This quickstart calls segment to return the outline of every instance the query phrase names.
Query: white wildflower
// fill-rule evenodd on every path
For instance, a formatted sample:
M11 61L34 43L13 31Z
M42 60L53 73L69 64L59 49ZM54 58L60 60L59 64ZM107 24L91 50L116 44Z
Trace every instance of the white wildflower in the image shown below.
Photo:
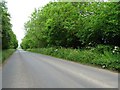
M113 47L115 48L115 50L119 48L118 46Z
M59 51L57 50L59 49L55 49L55 52Z
M102 68L105 68L105 65L103 65Z
M115 50L111 51L114 53L115 53Z

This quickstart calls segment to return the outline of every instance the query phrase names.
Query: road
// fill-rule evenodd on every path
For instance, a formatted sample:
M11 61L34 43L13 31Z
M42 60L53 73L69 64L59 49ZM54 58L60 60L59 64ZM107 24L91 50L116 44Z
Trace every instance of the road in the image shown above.
M40 54L33 53L21 50L17 50L7 61L3 66L2 71L2 87L5 88L118 88L118 73L113 72L93 67L80 64L73 62L55 58L53 57Z

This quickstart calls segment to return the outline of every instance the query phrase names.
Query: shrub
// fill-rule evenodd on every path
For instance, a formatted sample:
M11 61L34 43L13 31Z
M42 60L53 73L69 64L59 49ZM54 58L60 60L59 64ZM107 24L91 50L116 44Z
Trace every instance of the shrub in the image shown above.
M108 46L100 45L95 48L85 49L78 49L64 48L60 48L62 47L58 48L53 47L47 48L31 49L28 50L30 51L40 53L53 56L64 59L73 61L85 64L87 64L101 67L102 68L114 70L119 71L120 69L120 54L114 54L113 55L111 46Z

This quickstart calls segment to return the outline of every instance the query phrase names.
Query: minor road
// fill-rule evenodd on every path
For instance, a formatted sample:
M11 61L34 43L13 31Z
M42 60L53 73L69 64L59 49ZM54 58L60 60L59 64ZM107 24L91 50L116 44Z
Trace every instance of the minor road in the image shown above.
M116 73L109 71L88 66L80 64L73 62L60 59L44 55L40 54L33 53L21 50L17 50L8 60L4 65L2 69L2 87L5 88L118 88L118 73Z

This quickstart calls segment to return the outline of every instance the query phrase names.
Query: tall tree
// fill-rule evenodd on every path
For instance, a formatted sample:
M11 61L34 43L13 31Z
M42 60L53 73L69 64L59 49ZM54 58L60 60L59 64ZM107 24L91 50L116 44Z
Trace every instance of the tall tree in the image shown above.
M21 45L27 48L37 48L49 46L53 46L72 47L74 48L86 46L90 45L93 46L100 44L102 44L115 45L120 46L120 42L117 40L120 40L120 24L118 19L120 12L120 5L119 3L115 3L109 2L110 3L96 2L51 2L45 6L41 9L35 9L31 16L30 20L25 24L26 34L26 35ZM25 46L23 45L27 45L27 47Z
M10 22L10 13L9 15L8 10L6 6L6 2L2 1L4 2L0 2L1 17L1 22L2 20L1 24L2 28L1 27L2 31L2 49L16 48L17 48L18 44L18 42L15 35L12 30L12 24Z

